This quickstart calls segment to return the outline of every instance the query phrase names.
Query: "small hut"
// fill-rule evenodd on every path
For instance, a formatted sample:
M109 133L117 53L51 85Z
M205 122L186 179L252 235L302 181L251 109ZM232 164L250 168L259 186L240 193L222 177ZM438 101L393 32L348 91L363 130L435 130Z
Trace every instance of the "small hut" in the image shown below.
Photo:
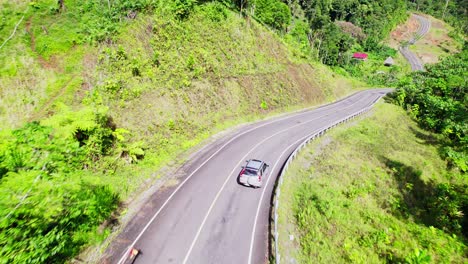
M394 65L394 59L392 57L388 57L384 62L385 67L386 66L390 66Z

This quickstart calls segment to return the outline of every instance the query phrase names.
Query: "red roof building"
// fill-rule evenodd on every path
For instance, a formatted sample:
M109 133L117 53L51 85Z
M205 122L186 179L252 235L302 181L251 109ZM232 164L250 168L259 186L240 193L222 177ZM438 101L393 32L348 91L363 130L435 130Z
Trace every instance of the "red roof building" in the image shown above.
M354 59L363 60L367 60L368 56L366 53L354 53L353 56Z

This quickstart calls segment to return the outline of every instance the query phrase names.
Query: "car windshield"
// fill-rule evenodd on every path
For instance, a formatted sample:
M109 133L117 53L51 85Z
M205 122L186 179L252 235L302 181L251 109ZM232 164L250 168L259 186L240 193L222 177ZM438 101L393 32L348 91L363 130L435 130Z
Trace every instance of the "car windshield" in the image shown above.
M244 173L245 175L249 175L253 176L257 175L257 172L255 170L249 169L245 169Z

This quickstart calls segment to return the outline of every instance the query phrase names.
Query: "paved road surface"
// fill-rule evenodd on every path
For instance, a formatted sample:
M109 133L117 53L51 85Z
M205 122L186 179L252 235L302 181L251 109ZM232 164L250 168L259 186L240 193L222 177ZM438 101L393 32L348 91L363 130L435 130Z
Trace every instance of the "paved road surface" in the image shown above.
M103 263L118 263L128 246L133 246L142 251L135 262L139 264L148 263L266 263L268 259L269 225L269 214L273 185L281 167L288 156L301 141L305 137L320 130L333 122L355 113L374 102L391 90L389 89L376 89L359 92L338 102L312 110L308 110L244 126L236 132L215 142L197 155L177 173L181 183L176 187L155 193L140 214L125 229L109 248ZM237 183L237 177L245 160L251 158L264 160L270 165L268 175L264 179L264 186L260 190L242 186Z
M400 46L400 51L405 58L407 59L410 64L413 71L422 71L424 70L424 66L422 62L414 53L409 50L408 46L402 46L401 48ZM417 32L414 37L410 40L409 41L409 45L411 45L415 44L417 40L423 37L429 32L431 24L429 20L426 18L422 16L413 14L414 17L416 17L420 24L420 25Z

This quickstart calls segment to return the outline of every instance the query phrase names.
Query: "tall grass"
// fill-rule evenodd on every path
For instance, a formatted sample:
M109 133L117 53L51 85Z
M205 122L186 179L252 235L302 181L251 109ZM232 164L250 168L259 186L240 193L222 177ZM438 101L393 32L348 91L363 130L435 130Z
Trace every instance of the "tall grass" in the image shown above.
M426 198L434 195L437 184L447 183L467 184L466 177L456 177L454 171L447 171L445 162L438 155L436 137L422 130L401 110L394 106L380 103L372 115L356 124L341 127L336 129L322 139L315 142L300 155L285 175L281 198L280 219L280 251L284 258L294 258L301 263L314 263L321 262L344 263L348 262L359 263L462 263L467 261L465 237L434 227L428 206L425 204ZM288 235L296 237L297 241L288 241Z

